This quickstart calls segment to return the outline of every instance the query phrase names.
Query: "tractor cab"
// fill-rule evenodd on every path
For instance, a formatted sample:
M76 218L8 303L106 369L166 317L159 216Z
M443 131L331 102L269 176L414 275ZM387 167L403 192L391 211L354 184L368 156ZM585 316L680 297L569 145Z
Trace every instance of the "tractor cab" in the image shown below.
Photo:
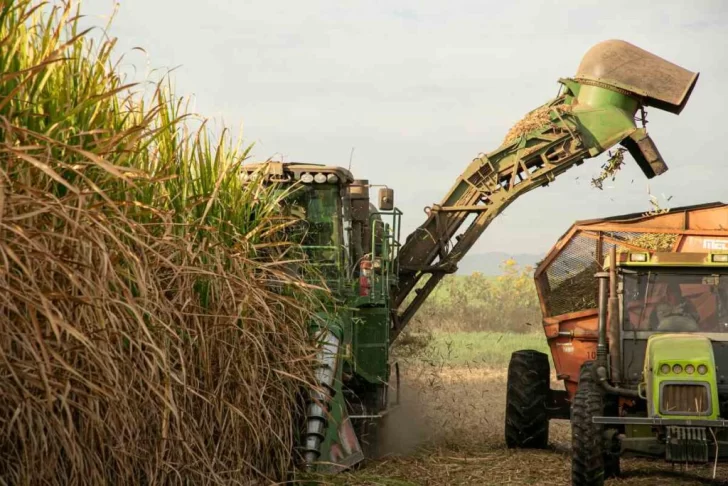
M625 331L683 332L718 333L728 332L728 254L682 253L658 253L654 254L635 252L619 254L617 265L620 271L623 289L623 324Z
M616 259L617 294L619 298L619 332L611 331L612 338L619 337L619 350L614 342L609 347L610 359L620 358L619 366L612 366L613 373L626 385L645 385L649 378L659 375L673 378L677 375L707 376L707 371L715 372L716 366L720 369L728 369L728 270L728 253L711 253L635 252L618 252ZM689 349L686 360L668 359L672 348L676 352ZM728 401L728 384L723 377L718 380L726 395L721 401ZM712 360L716 363L693 362L690 353ZM686 413L694 413L694 403L685 401ZM671 362L657 364L653 361L664 358ZM698 342L702 342L705 352L699 350ZM667 359L661 354L668 353Z

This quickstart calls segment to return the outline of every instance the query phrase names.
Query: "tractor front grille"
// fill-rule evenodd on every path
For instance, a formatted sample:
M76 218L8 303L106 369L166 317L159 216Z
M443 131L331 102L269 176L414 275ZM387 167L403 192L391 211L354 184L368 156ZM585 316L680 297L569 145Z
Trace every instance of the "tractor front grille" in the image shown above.
M667 428L666 447L666 459L671 462L706 463L709 457L708 446L708 435L705 427L676 427L672 426Z
M710 397L708 385L700 384L679 384L671 383L662 385L660 405L660 411L662 414L683 415L702 415L709 414L710 410Z

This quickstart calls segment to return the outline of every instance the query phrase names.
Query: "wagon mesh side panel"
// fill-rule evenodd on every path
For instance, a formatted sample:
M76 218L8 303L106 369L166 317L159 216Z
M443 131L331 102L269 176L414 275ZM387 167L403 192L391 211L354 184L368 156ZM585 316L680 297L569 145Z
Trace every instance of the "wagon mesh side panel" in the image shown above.
M550 290L546 296L546 306L548 315L553 316L596 307L596 302L598 285L593 275L598 271L597 260L597 250L598 240L584 236L579 231L562 250L558 257L553 260L545 272L547 277Z
M597 232L590 232L591 237L586 236L584 231L578 231L546 269L545 274L548 284L548 289L544 289L546 316L554 316L596 308L598 295L598 283L594 276L601 268L602 262L597 261L599 255L602 259L607 256L614 243L603 240L600 255L596 254L599 243ZM662 233L616 232L610 231L601 233L606 237L650 250L668 249L673 236ZM629 250L628 247L617 244L617 250Z

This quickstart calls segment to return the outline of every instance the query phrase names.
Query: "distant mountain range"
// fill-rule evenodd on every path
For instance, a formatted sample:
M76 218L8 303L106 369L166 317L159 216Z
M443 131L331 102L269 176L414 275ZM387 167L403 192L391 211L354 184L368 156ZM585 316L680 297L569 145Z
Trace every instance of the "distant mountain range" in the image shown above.
M534 266L545 257L545 255L533 254L510 254L503 252L486 252L482 253L471 253L466 255L458 265L458 275L468 275L474 272L479 272L485 275L499 275L503 272L501 267L507 259L512 258L516 261L521 268L529 265Z

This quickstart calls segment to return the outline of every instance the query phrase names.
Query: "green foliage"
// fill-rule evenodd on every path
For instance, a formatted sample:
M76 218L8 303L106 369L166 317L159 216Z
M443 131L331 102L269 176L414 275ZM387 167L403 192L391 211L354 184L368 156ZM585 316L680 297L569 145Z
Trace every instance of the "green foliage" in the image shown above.
M521 268L514 260L508 259L502 266L502 274L496 277L489 277L476 272L468 276L448 275L440 284L430 298L422 307L415 318L414 330L426 329L444 331L496 331L527 332L540 328L541 314L538 298L533 279L533 268L529 267Z
M483 366L502 368L507 367L512 353L518 350L531 349L543 352L550 355L547 342L543 332L524 333L502 332L493 332L486 331L480 332L434 333L433 345L436 350L436 355L441 357L447 363L453 365L460 365Z
M502 368L507 367L512 353L517 350L531 349L550 354L545 336L542 331L524 333L485 331L464 331L460 332L426 331L417 332L408 330L399 337L392 349L393 355L396 359L407 363L420 362L428 363L434 366L464 366Z

